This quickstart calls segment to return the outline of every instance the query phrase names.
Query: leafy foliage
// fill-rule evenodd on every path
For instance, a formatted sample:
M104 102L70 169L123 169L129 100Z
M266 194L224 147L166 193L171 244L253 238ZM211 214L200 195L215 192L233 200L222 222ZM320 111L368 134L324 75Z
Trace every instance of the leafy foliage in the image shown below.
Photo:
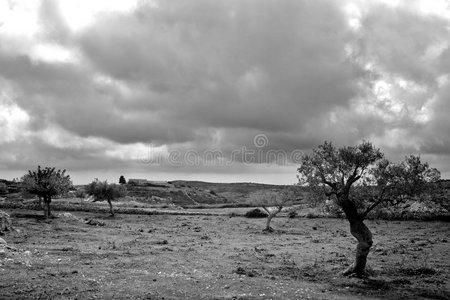
M124 176L122 174L119 179L119 184L126 184L126 180Z
M333 200L338 206L342 207L344 203L338 203L344 199L352 202L357 209L359 217L363 219L375 208L379 206L393 206L404 203L408 200L429 201L438 200L444 202L439 184L440 172L434 168L430 168L429 164L421 161L420 156L409 155L401 163L393 163L384 158L383 153L367 141L355 147L344 147L337 149L329 141L313 150L313 155L304 155L301 166L297 169L300 173L299 180L301 185L309 187L312 201L317 203L322 202L330 205L328 200Z
M440 172L434 168L430 168L429 164L421 161L420 156L411 155L406 157L403 162L397 163L391 163L385 159L381 160L373 167L365 178L360 186L355 189L355 200L362 211L362 215L365 217L375 208L379 206L395 206L409 201L430 202L434 202L443 201L443 190L440 186Z
M298 169L300 174L299 179L301 185L308 186L315 189L314 193L320 192L328 197L335 196L339 199L341 195L348 193L353 184L366 174L368 167L383 158L383 154L369 142L364 142L357 146L352 147L348 146L337 149L333 146L331 142L326 142L313 150L313 155L303 154L301 166Z
M106 181L100 182L102 181L95 180L86 186L86 191L88 195L93 195L96 201L102 201L106 200L110 207L110 212L113 217L114 213L112 205L112 201L117 199L126 195L126 189L124 185L110 184Z
M124 186L116 184L110 184L106 181L101 181L95 180L86 186L86 194L94 196L96 201L101 201L105 200L110 201L116 200L118 198L126 196L126 189Z
M38 165L38 169L33 171L29 170L27 174L22 177L22 181L25 189L28 193L36 195L40 198L43 198L46 207L44 207L45 211L45 217L50 217L50 205L52 197L54 197L58 195L62 195L68 192L72 186L72 183L69 175L66 175L66 170L57 170L53 167L48 167L42 168Z
M22 181L26 190L30 193L44 198L49 198L66 193L72 187L72 183L69 175L66 175L66 170L57 170L53 167L48 167L42 168L38 165L38 169L33 171L29 170L27 174L22 177Z

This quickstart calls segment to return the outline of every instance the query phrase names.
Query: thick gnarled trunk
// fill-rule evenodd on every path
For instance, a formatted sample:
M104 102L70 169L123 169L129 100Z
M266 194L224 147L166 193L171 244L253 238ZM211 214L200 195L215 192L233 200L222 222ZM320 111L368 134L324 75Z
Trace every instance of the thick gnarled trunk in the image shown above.
M356 276L360 276L364 275L367 259L371 247L373 243L372 238L372 233L364 223L362 220L354 220L350 222L350 231L352 235L356 238L358 242L356 250L356 255L354 263L345 271L342 273L345 275L350 275L355 274Z
M345 276L354 274L358 277L364 275L368 255L373 242L372 238L372 234L368 227L364 224L362 216L358 212L356 207L354 203L347 198L343 198L345 199L341 199L340 204L350 224L350 231L352 235L356 238L358 242L356 250L356 255L354 263L346 270L343 273Z

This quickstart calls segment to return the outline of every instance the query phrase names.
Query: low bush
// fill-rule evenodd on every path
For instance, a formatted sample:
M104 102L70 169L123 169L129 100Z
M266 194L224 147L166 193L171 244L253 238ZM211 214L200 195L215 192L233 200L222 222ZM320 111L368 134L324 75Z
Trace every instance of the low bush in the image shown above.
M268 214L260 209L258 208L256 208L246 212L245 215L246 218L267 218Z
M308 212L305 216L305 218L309 218L307 219L314 218L318 218L322 217L318 214L313 212Z
M298 215L299 214L295 211L290 211L288 214L288 218L296 218Z

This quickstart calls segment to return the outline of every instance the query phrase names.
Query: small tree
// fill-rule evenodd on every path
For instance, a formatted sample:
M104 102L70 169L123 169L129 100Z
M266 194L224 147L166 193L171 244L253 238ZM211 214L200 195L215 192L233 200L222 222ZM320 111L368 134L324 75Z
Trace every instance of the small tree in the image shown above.
M42 168L38 165L38 169L33 171L29 170L27 174L22 177L22 181L27 192L36 195L44 201L44 216L47 220L51 215L50 204L53 196L61 195L69 191L72 186L70 176L65 174L66 170L57 170L52 167L48 167Z
M122 174L119 179L119 184L126 184L126 180L124 176Z
M94 201L102 201L106 200L108 203L110 208L110 212L111 216L114 216L113 205L112 207L112 202L118 198L125 196L126 192L126 188L122 185L114 184L110 184L106 181L100 182L102 181L95 180L86 186L86 190L87 194L94 196Z
M273 232L273 228L271 226L271 221L277 214L281 212L284 207L290 202L295 201L296 195L294 187L290 187L284 189L280 191L270 190L266 190L255 193L253 193L252 198L254 199L252 203L261 206L263 210L267 212L266 228L262 231Z
M404 162L394 164L383 158L383 153L369 142L364 142L354 147L344 147L337 149L328 141L313 150L311 155L303 155L301 164L298 170L300 174L299 179L301 184L310 187L313 192L320 193L323 200L329 199L334 201L343 211L350 224L350 232L358 241L355 261L348 269L344 271L344 275L356 274L358 277L364 274L368 254L373 243L372 234L363 221L373 209L381 205L396 205L404 202L409 199L420 200L422 196L428 197L426 192L431 191L434 184L438 181L440 176L438 171L429 167L427 163L422 163L419 157L413 156L407 157Z

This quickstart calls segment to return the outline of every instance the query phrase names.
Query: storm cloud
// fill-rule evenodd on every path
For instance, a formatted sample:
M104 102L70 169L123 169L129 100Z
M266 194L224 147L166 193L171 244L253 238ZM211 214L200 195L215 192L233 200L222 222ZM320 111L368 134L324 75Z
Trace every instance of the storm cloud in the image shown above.
M394 7L381 1L368 4L361 1L182 1L140 1L129 10L99 10L93 21L78 29L72 28L64 9L65 1L38 1L28 10L35 19L34 34L23 34L8 25L8 16L17 15L21 7L12 0L0 28L0 106L0 125L5 137L0 139L2 156L0 164L4 170L23 172L39 163L54 165L94 175L99 172L142 174L146 172L216 174L234 173L253 174L258 182L258 174L271 172L260 168L261 161L243 166L242 159L227 167L152 165L151 170L141 163L149 147L166 159L174 152L219 150L228 159L235 149L298 151L306 151L327 139L339 145L371 140L395 159L410 153L420 153L445 174L450 175L449 103L450 87L449 8L441 14L420 9L421 2L399 2ZM276 178L284 168L284 182L290 175L295 182L295 164L283 166L270 164ZM263 134L267 139L263 149L254 144L254 137Z

